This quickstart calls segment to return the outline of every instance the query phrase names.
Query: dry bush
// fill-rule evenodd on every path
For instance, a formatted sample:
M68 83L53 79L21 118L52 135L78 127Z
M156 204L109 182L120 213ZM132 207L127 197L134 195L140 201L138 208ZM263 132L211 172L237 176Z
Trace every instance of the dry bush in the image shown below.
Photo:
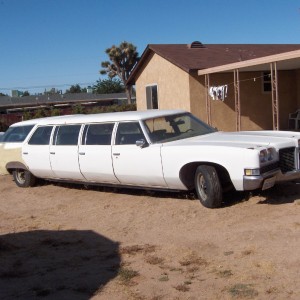
M164 259L156 256L147 256L145 259L146 262L152 265L156 265L160 264L164 262Z

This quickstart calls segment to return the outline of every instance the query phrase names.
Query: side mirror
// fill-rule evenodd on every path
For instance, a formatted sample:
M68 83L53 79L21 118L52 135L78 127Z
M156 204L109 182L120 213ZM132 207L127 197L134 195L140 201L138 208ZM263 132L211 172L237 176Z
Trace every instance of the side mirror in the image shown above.
M143 139L138 140L136 142L136 146L141 147L139 148L143 148L147 146L149 144Z

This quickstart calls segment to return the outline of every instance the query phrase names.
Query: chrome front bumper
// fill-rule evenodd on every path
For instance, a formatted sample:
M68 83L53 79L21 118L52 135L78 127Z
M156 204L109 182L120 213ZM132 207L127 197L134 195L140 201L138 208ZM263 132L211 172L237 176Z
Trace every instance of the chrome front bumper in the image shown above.
M244 190L249 191L249 190L262 189L264 190L270 188L275 184L279 182L290 181L298 179L300 179L300 170L293 171L289 172L283 174L280 169L278 169L273 171L263 174L259 176L248 176L244 175L243 180L243 184Z

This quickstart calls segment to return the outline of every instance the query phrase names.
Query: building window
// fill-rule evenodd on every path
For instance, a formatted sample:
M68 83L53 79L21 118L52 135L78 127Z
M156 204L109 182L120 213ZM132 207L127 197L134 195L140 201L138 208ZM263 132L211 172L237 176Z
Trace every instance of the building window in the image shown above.
M146 86L146 93L147 109L158 109L158 100L157 85L152 85L150 86Z
M263 72L263 92L270 92L272 91L271 78L271 73L269 72Z

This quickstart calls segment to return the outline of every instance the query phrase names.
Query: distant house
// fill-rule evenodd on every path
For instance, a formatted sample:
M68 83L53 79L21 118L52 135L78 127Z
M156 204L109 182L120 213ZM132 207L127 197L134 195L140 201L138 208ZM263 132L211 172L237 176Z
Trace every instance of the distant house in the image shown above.
M300 108L300 44L292 45L240 44L209 44L205 45L199 42L194 42L188 45L182 44L148 45L128 81L136 86L137 109L186 109L218 129L231 131L236 130L281 129L295 129L293 124L289 123L289 114Z
M84 93L70 93L64 94L55 93L51 93L44 95L36 95L20 97L0 96L0 117L2 122L7 126L15 122L23 120L22 119L24 111L33 112L39 109L43 109L47 110L52 109L59 109L64 114L68 114L73 113L73 107L79 105L91 109L99 107L114 105L119 105L127 103L127 98L126 93L100 94Z
M77 105L79 104L86 105L107 105L120 104L127 103L127 98L125 93L103 94L81 93L70 93L66 94L52 93L54 94L38 95L34 95L22 97L16 97L4 96L0 97L0 113L7 113L27 109L38 109L42 107L57 107Z

